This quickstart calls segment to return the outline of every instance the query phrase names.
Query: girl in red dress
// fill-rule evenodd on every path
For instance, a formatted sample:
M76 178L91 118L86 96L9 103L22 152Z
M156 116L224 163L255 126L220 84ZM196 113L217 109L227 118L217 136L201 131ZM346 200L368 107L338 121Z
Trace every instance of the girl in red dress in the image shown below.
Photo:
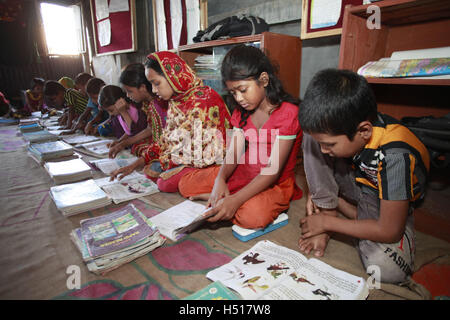
M225 159L222 165L191 171L181 178L179 185L180 193L187 198L208 200L207 206L213 208L210 214L216 214L207 221L230 220L235 224L248 229L262 228L273 222L279 214L288 209L291 200L301 199L302 193L296 184L294 169L302 138L302 132L298 119L298 101L285 92L280 81L275 74L274 69L267 56L259 49L251 46L239 45L230 50L224 58L221 70L223 82L237 105L232 115L231 122L234 128Z

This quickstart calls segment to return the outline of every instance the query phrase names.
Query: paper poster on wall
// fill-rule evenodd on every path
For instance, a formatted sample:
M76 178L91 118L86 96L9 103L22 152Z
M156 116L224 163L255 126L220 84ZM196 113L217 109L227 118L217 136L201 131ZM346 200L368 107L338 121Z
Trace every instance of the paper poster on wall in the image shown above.
M334 26L338 23L341 13L342 0L315 0L311 2L311 11L310 28L313 29L323 28L327 27Z
M111 24L109 19L105 19L97 24L97 27L100 45L103 46L109 45L111 42Z
M302 0L302 7L301 32L301 40L319 37L339 35L342 31L343 21L345 9L348 5L355 6L361 5L368 0Z
M96 55L117 54L117 53L134 52L137 50L136 17L136 7L135 0L124 0L116 1L111 0L107 1L109 7L107 7L108 13L108 22L102 22L107 19L96 21L97 13L97 0L89 0L91 9L91 15L93 30Z
M99 21L108 17L109 17L109 13L108 2L107 0L95 0L96 16L97 21Z
M128 1L118 0L110 0L109 7L109 12L118 12L129 11L129 6Z

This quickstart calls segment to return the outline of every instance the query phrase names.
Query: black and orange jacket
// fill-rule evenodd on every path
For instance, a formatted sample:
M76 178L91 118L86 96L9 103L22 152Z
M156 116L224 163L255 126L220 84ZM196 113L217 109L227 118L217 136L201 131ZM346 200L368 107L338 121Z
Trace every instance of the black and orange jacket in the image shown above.
M373 190L377 191L380 199L389 200L409 200L413 202L423 197L426 186L428 173L430 165L430 159L428 151L421 141L407 128L401 124L396 119L384 114L378 113L377 119L373 124L373 132L370 140L362 151L352 159L356 170L356 181L368 187Z

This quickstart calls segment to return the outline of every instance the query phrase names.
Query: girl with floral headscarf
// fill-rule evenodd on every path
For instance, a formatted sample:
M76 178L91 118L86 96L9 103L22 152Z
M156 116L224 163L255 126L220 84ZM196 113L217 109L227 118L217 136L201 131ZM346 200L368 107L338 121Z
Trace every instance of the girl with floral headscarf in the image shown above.
M230 114L220 95L211 88L203 85L202 80L198 78L186 62L173 52L164 51L150 54L146 63L146 77L152 85L152 91L161 99L168 101L168 108L166 124L160 139L141 152L140 157L134 164L117 170L112 173L112 179L122 173L119 179L145 164L144 172L147 176L156 179L160 190L166 192L178 192L178 183L182 176L196 168L203 168L221 161L225 154L226 129L230 128Z

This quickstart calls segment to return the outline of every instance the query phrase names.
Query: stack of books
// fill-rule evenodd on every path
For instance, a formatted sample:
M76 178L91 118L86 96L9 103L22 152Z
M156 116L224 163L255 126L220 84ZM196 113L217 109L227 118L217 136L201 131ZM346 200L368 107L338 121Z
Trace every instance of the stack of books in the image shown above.
M31 132L42 131L43 129L39 123L33 123L29 124L19 124L19 129L22 133Z
M35 143L51 141L55 141L59 140L58 136L55 135L50 133L49 131L44 129L45 130L41 130L32 132L26 132L22 133L24 139L29 142L31 143Z
M74 182L92 178L91 167L80 158L75 159L57 162L47 162L43 165L45 169L56 184L62 184Z
M93 179L83 181L50 187L50 195L59 211L65 216L69 216L110 205L112 201L101 188L97 185Z
M39 123L39 118L35 117L32 117L28 118L20 119L19 124L19 126L26 125L34 124Z
M54 142L36 143L30 144L28 148L28 154L39 163L43 164L42 163L49 160L65 157L73 155L73 147L62 141L52 141Z
M161 246L164 242L165 238L161 236L157 228L151 223L149 219L131 203L119 210L101 216L80 221L80 228L74 229L70 234L72 240L81 254L87 266L89 271L99 275L103 275L116 268L148 253Z

